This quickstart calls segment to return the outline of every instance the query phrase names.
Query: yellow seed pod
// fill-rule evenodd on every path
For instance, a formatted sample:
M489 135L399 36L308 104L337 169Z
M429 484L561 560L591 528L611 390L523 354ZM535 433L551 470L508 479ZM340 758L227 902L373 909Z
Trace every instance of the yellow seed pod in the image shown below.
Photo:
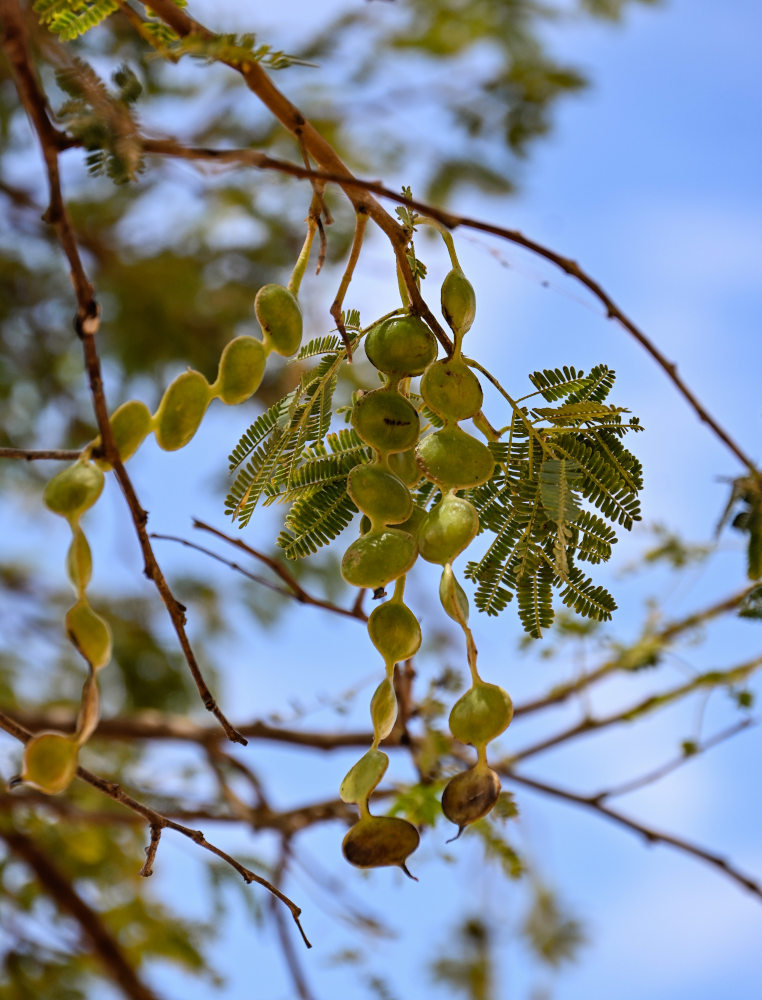
M385 678L377 687L371 699L371 717L376 738L381 741L390 735L396 721L398 710L396 695L393 684L389 678Z
M469 367L460 359L442 359L429 366L421 381L421 394L427 406L442 417L456 422L474 417L480 410L483 402L483 393L478 379Z
M145 438L150 432L152 424L152 418L149 410L143 402L136 400L131 400L119 406L110 419L113 436L121 459L124 463L135 453Z
M95 671L107 664L111 658L112 644L111 632L107 623L92 610L85 599L81 599L70 608L65 617L65 625L67 633L72 643Z
M158 444L163 449L169 451L177 450L185 446L192 438L197 431L212 397L211 388L202 374L193 370L188 370L177 377L166 390L154 418L155 433Z
M377 749L369 749L353 766L342 781L339 792L342 801L349 804L365 802L372 792L380 782L388 767L389 759L385 753Z
M352 424L362 440L384 454L412 449L418 439L420 427L418 414L414 406L394 389L382 388L365 394L359 398L353 407L351 416Z
M475 822L491 811L498 799L502 787L497 773L485 765L478 764L472 768L453 777L444 788L442 799L442 808L445 816L459 827L458 837L465 826Z
M91 550L86 537L80 527L76 525L73 530L73 536L67 554L66 563L67 573L77 593L83 592L89 584L92 573L92 559Z
M341 573L346 582L358 587L365 587L375 590L386 585L408 571L412 566L417 556L417 547L414 539L410 534L394 529L371 530L353 542L346 551L342 560Z
M444 565L453 561L471 542L478 532L479 520L474 506L467 499L448 494L429 512L419 528L418 537L419 554L427 561Z
M439 594L441 604L448 616L459 624L464 625L468 622L469 608L467 596L458 582L450 565L446 565L440 579Z
M407 520L396 525L397 530L401 530L411 534L417 543L418 532L427 514L426 509L419 505L414 504L410 515Z
M20 779L47 794L56 794L67 788L76 775L78 747L74 737L59 732L47 731L35 735L26 743Z
M263 332L265 351L273 350L277 353L287 357L295 354L301 344L303 324L301 310L296 298L288 288L275 284L268 284L259 289L254 302L255 313Z
M477 746L483 746L500 735L510 724L513 714L513 704L508 694L499 686L478 681L455 704L450 713L449 724L452 735L462 743Z
M228 343L224 349L220 359L217 379L212 388L212 393L219 397L225 404L232 405L239 404L252 396L260 386L264 375L267 356L262 342L251 336L240 336Z
M90 461L80 459L57 474L48 482L43 495L43 501L50 510L73 521L96 502L103 488L104 472Z
M447 322L456 334L461 336L469 330L474 320L476 306L474 289L462 271L458 268L453 268L446 276L443 282L441 290L441 300L442 312Z
M374 367L387 374L403 376L413 376L421 374L436 357L437 351L437 342L431 330L419 317L408 315L386 320L374 327L368 334L365 344L366 355Z
M443 489L468 489L481 485L489 480L494 470L494 460L488 447L481 442L458 427L454 426L444 428L424 437L417 447L417 461L427 478L440 485Z
M420 838L417 829L409 822L398 817L377 816L366 816L359 820L347 833L342 844L342 850L345 857L351 864L361 868L369 868L387 866L400 866L408 876L412 878L405 865L406 858L419 846Z
M347 492L357 507L372 519L384 524L395 524L405 521L412 512L412 498L406 486L392 474L375 464L355 466L348 475Z
M388 601L374 609L368 620L368 633L375 647L387 662L397 663L406 660L415 655L420 647L422 639L420 626L413 612L404 604L398 601Z

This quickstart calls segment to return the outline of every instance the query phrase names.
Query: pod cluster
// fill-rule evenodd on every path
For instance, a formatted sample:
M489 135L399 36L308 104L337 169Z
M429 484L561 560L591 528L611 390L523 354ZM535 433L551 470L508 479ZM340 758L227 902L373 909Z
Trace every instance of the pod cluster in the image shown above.
M85 682L75 733L48 731L33 736L26 745L21 774L11 784L25 782L52 795L66 789L76 773L79 748L87 741L97 725L99 713L97 672L110 661L112 642L109 626L90 606L85 593L93 569L90 545L79 523L82 515L98 500L104 484L104 470L111 468L104 459L91 460L91 453L101 444L98 438L88 446L78 460L48 481L43 500L50 510L68 520L73 535L67 557L67 571L78 598L66 614L65 627L70 640L88 664L89 674ZM167 388L154 415L139 400L130 400L118 408L110 418L113 436L122 461L129 459L152 430L161 449L169 451L180 449L193 438L211 401L216 398L230 406L245 401L259 388L270 352L290 357L298 350L302 337L302 315L296 296L285 286L270 284L259 289L253 306L263 334L262 340L249 336L239 336L226 345L221 355L216 380L211 385L199 371L189 370L178 376Z
M80 524L81 517L98 499L104 486L104 473L95 463L85 458L81 458L49 480L44 493L44 502L48 508L68 521L72 535L66 562L68 574L76 594L76 601L65 615L65 626L69 639L88 664L89 673L83 687L80 709L74 733L68 734L57 731L44 731L33 736L26 744L20 775L11 781L11 785L25 782L48 794L56 794L68 786L76 773L79 748L89 739L99 719L98 671L108 663L111 657L112 640L109 625L91 608L85 592L92 575L92 558L89 543Z
M342 575L353 585L377 590L396 580L393 598L373 610L368 623L370 638L385 661L386 675L372 697L371 712L374 736L372 746L347 774L339 790L343 800L359 806L360 818L346 835L342 849L347 860L361 867L401 865L418 843L418 831L403 819L371 816L367 801L387 770L388 758L378 745L392 730L398 713L393 683L395 664L415 654L422 636L416 618L402 600L405 576L418 556L441 566L440 599L445 610L464 630L472 683L468 691L455 703L450 716L450 729L456 740L476 747L477 763L448 781L442 800L444 814L461 829L485 815L493 807L501 790L498 777L486 762L486 745L506 729L514 712L509 695L500 687L484 682L477 672L475 643L468 625L468 601L453 572L452 562L473 541L480 527L476 508L460 493L489 481L495 467L490 448L458 425L480 413L483 397L479 381L462 357L462 339L474 321L476 296L459 267L452 268L442 286L442 311L455 336L451 356L436 361L436 342L426 324L410 315L383 321L368 333L365 354L384 377L384 386L361 396L353 407L351 421L360 438L375 450L373 462L355 467L348 477L348 494L363 513L363 534L348 547L342 562ZM443 424L420 439L420 417L405 391L409 377L422 375L420 392L426 406ZM414 506L410 491L424 476L440 490L438 500L428 513Z

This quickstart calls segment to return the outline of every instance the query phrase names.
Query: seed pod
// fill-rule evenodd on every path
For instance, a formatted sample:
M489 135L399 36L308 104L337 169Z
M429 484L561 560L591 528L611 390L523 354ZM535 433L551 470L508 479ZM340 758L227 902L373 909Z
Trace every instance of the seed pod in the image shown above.
M348 475L347 488L349 495L359 509L372 519L384 524L396 524L405 520L410 516L413 504L409 491L405 485L393 475L375 464L355 466Z
M354 541L347 549L342 560L341 573L346 582L354 586L378 589L405 573L412 567L417 555L416 542L410 534L394 529L372 530Z
M476 306L474 289L461 270L454 267L446 276L443 282L441 290L441 300L442 312L447 322L456 334L461 336L469 330L474 320Z
M398 817L378 816L366 816L359 820L347 833L342 844L342 850L345 857L351 864L361 868L369 868L387 866L400 866L407 876L412 877L405 864L406 859L418 846L420 839L417 829L409 822Z
M500 735L510 724L513 714L513 706L510 697L500 686L478 681L454 704L449 717L449 724L452 735L462 743L477 746L483 746Z
M161 448L168 451L178 450L186 445L196 433L212 397L211 388L202 374L193 370L188 370L176 378L165 391L154 418L155 434L158 443Z
M342 781L339 792L342 801L349 804L365 802L372 792L380 782L388 767L389 759L385 753L377 749L370 749L355 763Z
M408 315L389 319L375 326L368 334L365 344L366 355L372 364L382 372L393 375L406 376L420 375L437 356L437 342L432 332L418 316Z
M111 659L112 643L109 625L93 611L85 600L81 599L68 610L65 619L65 627L70 639L73 644L94 670L104 667Z
M421 629L416 617L408 607L398 601L388 601L374 609L368 620L368 633L375 647L387 662L394 663L401 662L415 655L421 644Z
M410 515L407 520L394 526L399 530L405 531L413 536L417 544L417 538L420 527L427 515L426 509L419 505L414 504Z
M469 367L460 359L442 359L429 366L425 372L421 381L421 395L429 408L446 419L457 421L468 419L474 416L480 411L483 401L483 393L478 379Z
M38 733L26 743L20 779L13 779L11 785L21 780L47 794L56 794L67 788L76 774L78 747L74 738L65 734L53 731Z
M73 530L73 536L67 553L66 564L68 575L77 593L84 591L88 585L92 574L92 557L90 547L86 537L77 524Z
M301 344L303 324L301 309L296 298L288 288L275 284L268 284L259 289L254 302L255 314L263 332L265 351L273 350L279 354L287 357L295 354Z
M441 604L448 616L459 624L464 625L468 622L469 608L467 596L458 582L450 565L446 565L440 579L439 594Z
M220 358L217 380L212 387L212 391L226 404L233 405L246 401L259 388L264 375L267 356L262 343L254 337L239 336L227 344Z
M96 502L102 490L104 482L104 472L93 463L83 459L80 459L54 476L48 483L43 493L43 501L50 510L73 521Z
M365 394L358 399L352 410L352 424L362 440L384 454L408 450L413 447L418 439L420 427L418 414L412 404L395 390L387 388L381 388Z
M453 561L470 543L476 536L479 526L478 515L473 505L467 500L448 493L427 515L419 530L418 537L419 554L427 561L444 565Z
M377 687L372 697L370 707L374 733L378 740L382 740L389 736L396 721L398 710L397 700L393 684L389 678L385 678Z
M458 427L454 426L444 428L424 437L417 447L417 461L427 478L435 482L443 488L462 489L469 489L487 482L491 476L494 468L494 460L488 447Z
M146 405L140 400L130 400L118 407L110 417L110 422L115 444L122 462L126 462L138 449L152 428L152 416ZM104 469L111 469L110 463L103 459L97 459L98 465ZM101 445L101 439L97 438L96 444Z
M494 806L500 794L501 784L498 775L487 765L478 765L451 778L445 787L442 798L442 808L445 816L459 827L458 837L465 826L477 821L488 813Z
M393 474L405 484L409 489L414 488L420 481L422 477L421 471L417 464L415 456L415 449L413 448L404 451L390 454L387 459L388 465Z

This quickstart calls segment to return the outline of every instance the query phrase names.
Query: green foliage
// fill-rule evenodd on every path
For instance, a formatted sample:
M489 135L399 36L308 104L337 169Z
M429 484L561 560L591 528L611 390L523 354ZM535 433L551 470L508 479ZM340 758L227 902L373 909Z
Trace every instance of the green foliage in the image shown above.
M718 530L722 527L733 511L737 510L731 522L733 529L748 535L747 560L747 575L752 581L762 578L762 482L759 477L745 476L733 481L730 497L719 526Z
M71 41L100 24L119 8L118 0L36 0L33 7L41 23L47 25L51 31L63 41Z
M534 951L544 962L553 967L557 967L565 962L573 961L585 939L584 929L577 919L564 913L554 893L545 886L536 885L534 899L523 926L523 931Z

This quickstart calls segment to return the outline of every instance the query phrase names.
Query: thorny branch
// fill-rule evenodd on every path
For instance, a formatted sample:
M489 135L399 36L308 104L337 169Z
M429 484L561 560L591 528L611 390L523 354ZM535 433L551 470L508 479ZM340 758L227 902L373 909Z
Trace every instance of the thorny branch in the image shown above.
M207 851L215 855L236 870L247 884L254 882L262 886L279 899L289 910L307 947L311 947L299 920L301 909L280 890L270 882L243 865L230 855L207 840L202 832L186 826L145 805L126 793L121 786L105 779L80 766L77 770L77 776L110 798L142 817L149 825L151 832L151 843L147 851L147 861L152 862L158 845L158 831L170 829L182 834ZM32 732L4 713L0 712L0 728L25 744L32 736ZM141 874L149 874L143 866Z
M146 529L147 513L142 507L115 444L108 413L95 337L99 330L100 310L81 261L73 228L62 194L58 164L58 157L64 141L49 121L47 100L36 76L28 44L22 12L17 0L0 0L0 13L3 23L3 46L7 54L20 97L38 137L48 177L50 203L44 219L53 225L70 266L77 303L75 329L83 344L84 356L96 419L101 438L103 455L112 467L129 508L143 555L145 575L154 583L167 609L186 660L205 707L217 718L231 741L245 743L245 739L233 729L209 690L190 644L185 627L185 609L174 596L154 555Z

